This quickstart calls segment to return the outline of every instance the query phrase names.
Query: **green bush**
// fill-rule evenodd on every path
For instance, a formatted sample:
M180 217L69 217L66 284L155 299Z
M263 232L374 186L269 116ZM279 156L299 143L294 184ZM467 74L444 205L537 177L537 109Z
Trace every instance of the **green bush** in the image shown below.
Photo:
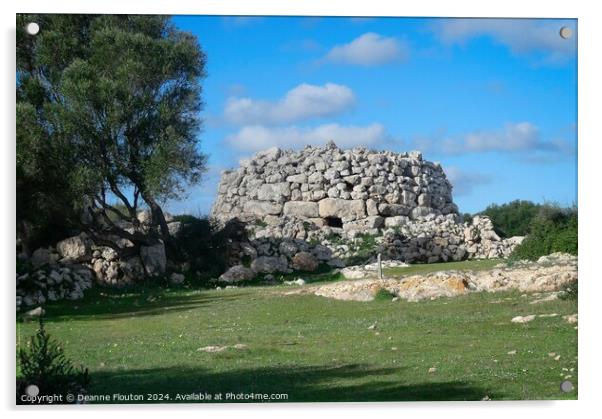
M488 216L492 221L495 227L497 234L503 237L522 236L529 235L531 224L542 208L547 205L537 204L530 201L516 200L509 203L500 205L494 204L489 205L486 209L478 214Z
M20 348L18 354L22 377L21 384L18 388L18 396L25 394L27 386L34 384L39 388L39 396L48 395L62 395L64 401L67 394L76 395L86 390L90 383L88 370L81 366L77 368L66 358L61 346L46 332L42 318L39 318L39 330L30 340L28 349ZM19 396L17 402L22 403Z
M376 301L391 301L392 299L396 297L396 295L384 288L379 288L374 297L375 302Z
M199 218L189 215L181 215L173 218L183 224L176 238L176 253L172 258L180 263L189 262L191 271L199 271L203 278L217 277L227 269L229 254L229 245L232 240L242 240L244 236L244 226L235 218L222 227L209 218Z
M473 215L469 213L465 213L461 215L463 216L462 217L463 221L470 224L472 222L473 216Z
M541 206L536 216L532 221L529 227L530 232L521 245L517 246L511 255L511 259L516 260L522 259L535 260L541 256L557 252L569 253L574 255L578 255L578 216L576 207L568 208L561 208L554 205L547 204Z
M560 298L564 300L577 300L578 298L578 281L575 281L570 283L563 287L561 291L562 291L559 295Z

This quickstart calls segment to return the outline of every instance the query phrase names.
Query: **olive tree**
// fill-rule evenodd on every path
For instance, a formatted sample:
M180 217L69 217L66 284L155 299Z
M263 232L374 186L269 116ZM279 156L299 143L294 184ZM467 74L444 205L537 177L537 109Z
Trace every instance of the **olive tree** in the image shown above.
M48 206L66 216L85 215L74 220L97 242L119 250L111 236L130 240L137 247L156 243L160 239L169 242L169 232L161 204L167 200L181 198L188 185L198 182L206 167L206 156L199 151L200 113L202 106L200 81L205 77L206 57L197 40L192 34L178 30L168 17L124 15L18 15L17 45L17 212L19 232L25 235L28 225L35 224L36 213ZM143 205L150 210L152 227L149 232L138 229L137 213ZM23 30L28 21L38 22L41 30L34 37Z

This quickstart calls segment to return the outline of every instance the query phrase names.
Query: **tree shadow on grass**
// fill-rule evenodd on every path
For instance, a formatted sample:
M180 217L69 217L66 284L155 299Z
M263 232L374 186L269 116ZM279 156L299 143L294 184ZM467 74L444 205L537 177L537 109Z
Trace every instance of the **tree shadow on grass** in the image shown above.
M492 394L488 389L480 388L463 381L451 381L437 382L435 377L426 376L421 384L404 380L404 368L374 368L360 364L347 364L333 367L323 366L298 367L287 365L273 367L216 372L186 367L179 367L109 372L95 372L91 374L93 385L89 394L161 394L170 393L170 399L163 402L183 402L175 399L177 394L206 393L212 394L221 393L225 399L227 393L235 393L288 394L288 399L273 401L306 402L403 401L480 400L486 395L493 398L503 398L503 394ZM257 402L257 400L239 400L227 399L222 402Z
M135 316L149 316L188 310L211 304L237 299L241 297L241 293L222 293L201 291L194 293L170 292L159 289L151 289L141 292L119 292L104 293L100 291L88 294L85 299L76 301L62 301L46 304L44 307L46 311L45 319L52 322L96 319L101 320L125 318Z

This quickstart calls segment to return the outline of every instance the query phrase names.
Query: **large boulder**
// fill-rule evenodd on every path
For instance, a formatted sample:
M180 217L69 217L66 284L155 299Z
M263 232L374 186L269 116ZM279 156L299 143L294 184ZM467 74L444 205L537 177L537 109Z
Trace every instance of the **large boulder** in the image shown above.
M316 270L319 264L318 260L315 256L308 252L298 252L292 259L293 267L298 270L312 272Z
M407 215L411 212L411 207L399 204L393 204L383 203L378 205L378 209L380 214L386 216L402 216Z
M167 224L168 229L170 236L174 237L178 235L182 227L182 223L178 221L172 221Z
M278 257L268 256L261 256L254 260L251 264L251 268L254 272L259 273L265 273L284 272L287 270L288 266L287 260L285 256Z
M158 243L151 246L141 246L140 250L140 254L146 275L155 276L161 274L165 272L167 263L166 256L165 247L163 243Z
M319 216L319 207L318 203L314 202L293 201L289 201L284 204L284 209L283 211L284 215L298 217L311 218L315 218Z
M248 214L252 214L257 216L274 215L279 215L282 211L282 204L262 201L247 201L243 207L243 211Z
M137 213L137 220L141 223L139 224L147 225L151 224L152 220L152 215L150 210L142 210Z
M286 198L290 197L290 188L289 183L285 182L270 184L262 184L258 191L258 199L264 201L284 202Z
M62 258L73 261L83 261L89 259L91 256L91 243L84 234L79 234L81 235L71 237L58 242L56 246L58 252Z
M380 216L368 216L368 217L358 220L351 222L345 223L342 228L347 231L355 230L361 232L368 231L382 227L385 219Z
M243 281L251 280L255 278L256 274L253 270L242 265L235 265L229 269L218 278L220 282L235 283Z
M334 198L326 198L319 201L319 216L323 218L334 217L339 218L344 222L352 221L366 217L366 210L364 200L349 200Z
M126 282L132 282L140 279L143 277L145 270L139 257L133 257L120 262L120 267L123 274L123 280Z
M40 248L35 250L30 258L30 262L33 267L36 268L57 262L59 258L59 255L53 252L49 249L44 248Z

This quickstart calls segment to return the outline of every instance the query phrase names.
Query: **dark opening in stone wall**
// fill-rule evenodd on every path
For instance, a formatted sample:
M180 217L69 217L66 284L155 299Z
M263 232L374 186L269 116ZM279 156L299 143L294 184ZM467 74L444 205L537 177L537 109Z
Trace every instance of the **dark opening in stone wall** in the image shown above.
M343 225L342 220L341 218L335 217L325 217L324 220L327 226L331 227L342 228Z

